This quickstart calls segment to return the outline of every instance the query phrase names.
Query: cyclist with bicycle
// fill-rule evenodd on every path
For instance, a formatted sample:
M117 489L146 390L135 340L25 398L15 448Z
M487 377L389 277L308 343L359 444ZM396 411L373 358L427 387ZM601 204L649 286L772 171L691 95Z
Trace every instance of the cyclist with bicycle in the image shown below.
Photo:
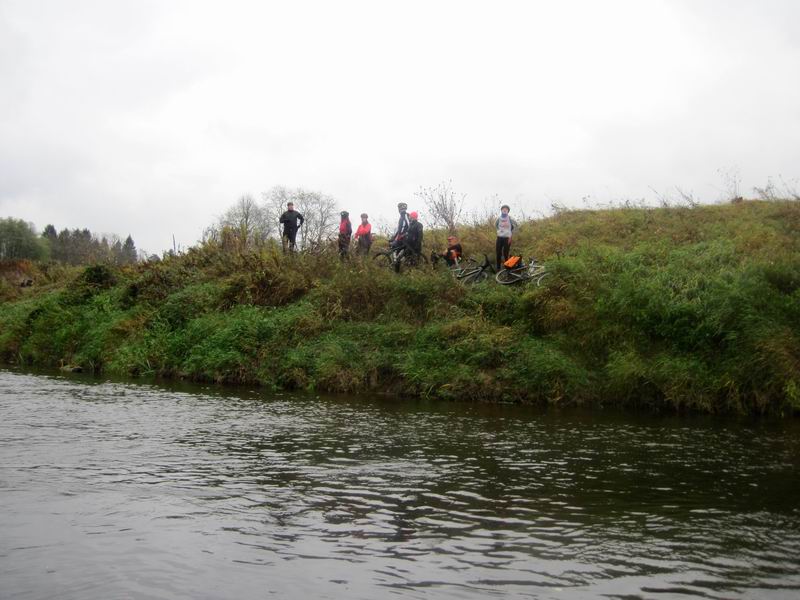
M400 216L396 232L394 234L389 240L391 248L394 249L404 245L404 239L409 230L410 224L409 216L407 213L407 205L404 201L398 204L398 211Z
M422 224L418 220L418 216L416 212L407 213L407 203L399 203L398 208L400 215L397 231L389 238L390 246L389 250L376 253L373 259L379 264L391 265L395 271L399 272L403 263L410 265L417 264L421 257L423 230Z

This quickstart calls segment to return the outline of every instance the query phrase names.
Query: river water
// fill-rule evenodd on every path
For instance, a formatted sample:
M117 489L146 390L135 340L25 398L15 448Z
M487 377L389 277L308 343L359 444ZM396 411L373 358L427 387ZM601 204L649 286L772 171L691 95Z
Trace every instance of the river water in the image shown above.
M435 403L389 399L278 395L257 391L105 381L0 370L0 598L28 599L317 598L800 598L800 428L796 422L623 414L616 411L543 411L522 407Z

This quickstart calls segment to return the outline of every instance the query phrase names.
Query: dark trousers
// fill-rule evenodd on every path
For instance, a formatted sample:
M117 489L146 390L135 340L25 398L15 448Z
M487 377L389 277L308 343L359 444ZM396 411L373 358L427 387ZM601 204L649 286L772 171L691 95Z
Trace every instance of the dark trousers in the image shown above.
M284 254L287 252L287 245L289 252L294 252L296 249L296 240L297 230L284 230L282 237L282 246Z
M499 270L502 263L509 258L510 246L510 238L498 237L496 240L496 255L497 269Z
M349 235L343 234L339 234L338 239L338 246L340 258L344 259L349 255L350 241L351 239Z
M367 235L363 235L358 238L357 249L357 254L365 256L369 254L370 248L372 241Z
M405 246L410 260L416 265L417 260L421 255L422 248L420 243L411 242L413 243L406 243Z

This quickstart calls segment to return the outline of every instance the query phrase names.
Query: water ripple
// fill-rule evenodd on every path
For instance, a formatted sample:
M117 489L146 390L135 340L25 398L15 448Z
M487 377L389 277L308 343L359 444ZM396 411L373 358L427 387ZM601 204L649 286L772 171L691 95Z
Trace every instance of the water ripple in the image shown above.
M794 598L800 589L800 438L797 424L612 414L548 413L520 408L241 393L194 387L138 385L0 371L0 597L51 598L245 598L266 596L316 598L435 597L628 598L653 597L746 598Z

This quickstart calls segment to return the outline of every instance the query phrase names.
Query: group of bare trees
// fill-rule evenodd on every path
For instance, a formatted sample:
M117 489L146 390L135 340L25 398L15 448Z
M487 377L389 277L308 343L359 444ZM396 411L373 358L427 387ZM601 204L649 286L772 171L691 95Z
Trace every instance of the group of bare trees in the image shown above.
M295 209L303 215L304 219L303 225L300 229L297 241L299 248L318 247L335 234L339 222L337 204L332 196L299 188L288 188L281 186L277 186L262 194L264 205L276 224L280 216L286 209L288 202L293 202Z
M294 203L294 208L304 216L303 225L300 229L297 242L300 249L321 245L335 234L338 219L337 206L334 198L325 194L300 188L289 188L277 186L261 194L261 202L249 195L243 195L211 226L204 233L204 239L217 242L228 248L243 249L257 248L267 244L270 239L278 239L281 234L280 217L286 209L289 202Z

